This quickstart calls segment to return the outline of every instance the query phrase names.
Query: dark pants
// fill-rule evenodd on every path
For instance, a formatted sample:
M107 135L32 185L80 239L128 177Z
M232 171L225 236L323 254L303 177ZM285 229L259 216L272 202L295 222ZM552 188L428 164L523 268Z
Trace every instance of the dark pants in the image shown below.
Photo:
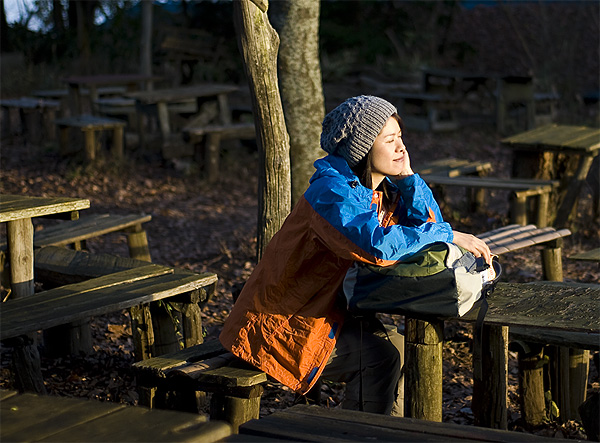
M398 333L395 327L389 326L384 327L377 319L371 319L365 322L355 318L349 318L344 324L334 349L322 374L322 378L330 381L346 383L346 395L341 407L348 409L359 410L362 396L363 411L398 416L403 416L404 408L404 380L402 371L404 356L404 336Z

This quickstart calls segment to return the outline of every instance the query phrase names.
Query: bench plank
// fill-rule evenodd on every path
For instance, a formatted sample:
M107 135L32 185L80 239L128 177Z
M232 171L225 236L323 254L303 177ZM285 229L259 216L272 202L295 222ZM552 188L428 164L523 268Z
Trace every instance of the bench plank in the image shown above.
M3 419L0 435L2 441L170 441L196 441L211 442L218 441L231 434L231 427L223 422L208 422L204 416L179 412L151 410L147 408L127 406L122 404L60 397L40 396L29 394L2 397L0 404Z
M427 174L422 176L423 180L429 184L470 187L500 189L518 191L524 191L530 189L534 189L540 192L550 192L559 185L559 181L555 180L543 180L516 178L486 177L468 177L464 176L456 177L451 177L439 175Z
M67 221L61 223L53 226L45 227L41 230L35 232L34 237L34 246L39 247L53 245L58 246L62 246L117 231L121 231L151 221L151 215L125 215L102 214L83 217L77 220Z
M24 198L18 195L0 194L0 222L4 222L53 214L57 212L63 212L76 211L89 208L90 204L89 200L84 200L76 198L69 199L58 197L38 197ZM36 200L34 205L33 199Z
M548 282L532 284L525 284L500 282L493 293L488 298L489 307L485 319L485 323L512 327L516 326L529 329L545 329L584 333L595 339L597 344L600 339L600 285L589 285L589 287L573 286L566 284L553 284ZM476 321L476 308L460 319L466 321ZM584 343L572 343L578 346Z
M595 248L597 249L594 249L578 253L570 256L569 258L573 260L577 260L590 261L600 262L600 248Z
M33 296L6 302L2 305L2 322L0 326L0 339L10 338L21 334L60 325L74 321L121 310L188 292L214 284L217 280L216 274L209 273L199 274L182 272L175 274L171 268L167 268L171 273L129 282L80 292L81 284L90 288L112 276L107 276L46 291ZM139 273L138 268L116 274L125 275Z
M239 433L244 435L264 436L270 438L288 439L298 441L383 441L493 441L497 442L532 441L548 441L549 439L535 435L471 426L466 426L450 423L440 423L404 417L393 417L363 412L304 405L296 405L290 408L283 410L257 420L252 420L240 426Z
M462 159L450 158L428 162L422 165L417 172L421 175L444 175L450 177L455 177L472 174L478 174L491 171L493 165L488 161L471 161Z
M70 127L75 127L83 129L112 129L116 127L122 127L126 126L126 122L116 119L106 117L102 117L84 114L84 115L56 119L55 124L59 126Z

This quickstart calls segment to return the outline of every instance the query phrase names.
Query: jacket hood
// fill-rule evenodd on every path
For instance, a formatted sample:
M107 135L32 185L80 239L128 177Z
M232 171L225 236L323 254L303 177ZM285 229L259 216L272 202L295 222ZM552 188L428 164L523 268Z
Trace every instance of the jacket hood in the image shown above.
M358 178L346 161L342 157L330 154L315 161L314 164L316 171L310 179L309 182L311 184L318 179L328 177L347 182L353 189L359 186L372 193L372 190L363 186ZM385 179L395 188L397 187L387 176Z

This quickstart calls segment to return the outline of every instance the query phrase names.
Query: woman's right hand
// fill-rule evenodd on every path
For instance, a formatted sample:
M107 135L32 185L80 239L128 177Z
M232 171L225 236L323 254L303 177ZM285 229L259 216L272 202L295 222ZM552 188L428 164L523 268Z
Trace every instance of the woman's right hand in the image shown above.
M490 250L487 244L482 240L476 237L471 234L468 234L453 230L454 238L453 243L473 253L477 257L483 256L486 262L491 265L492 263L492 255Z

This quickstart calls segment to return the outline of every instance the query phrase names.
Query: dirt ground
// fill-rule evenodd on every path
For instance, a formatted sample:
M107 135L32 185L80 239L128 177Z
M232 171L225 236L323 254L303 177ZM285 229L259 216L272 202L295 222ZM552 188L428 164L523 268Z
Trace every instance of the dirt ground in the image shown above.
M1 153L2 169L1 192L42 196L67 196L88 198L92 202L88 213L145 213L153 215L147 229L153 262L199 272L210 271L219 274L218 293L205 308L203 320L208 338L216 338L232 304L232 289L246 280L255 264L257 205L257 154L251 146L230 146L223 153L220 183L208 186L198 168L192 167L183 171L151 152L140 152L130 146L128 160L121 164L114 164L105 150L94 166L85 167L78 156L61 158L54 142L50 141L42 147L28 145L20 135L2 140ZM128 314L123 312L97 318L92 323L95 353L90 356L73 356L56 359L43 358L42 363L46 386L51 395L79 397L132 404L137 404L135 381L130 369L133 359ZM499 136L489 128L478 126L443 134L406 133L405 139L415 170L423 161L449 157L492 160L494 167L493 175L508 177L512 155L499 145ZM473 415L470 406L472 396L471 335L470 327L457 321L446 322L443 370L444 374L443 421L472 425ZM600 274L597 264L578 262L568 259L569 255L598 246L598 219L593 217L590 187L582 191L576 218L571 227L572 235L565 240L563 260L565 280L598 283ZM507 194L500 192L488 192L488 205L484 213L472 214L465 210L464 191L452 191L443 205L444 215L457 229L474 233L482 232L507 224ZM526 429L521 421L518 403L516 354L511 352L509 375L509 429L555 437L587 439L580 423L574 420L563 424L551 420L536 429ZM525 282L541 279L540 252L536 247L503 255L504 281ZM294 394L277 383L269 383L262 401L262 416L289 406L294 402ZM127 255L126 239L119 235L108 235L88 242L89 251ZM327 407L338 407L343 396L343 386L324 383L322 393L323 404ZM10 371L10 350L2 347L0 388L12 388L13 382ZM591 362L588 392L600 390L597 368ZM395 323L402 328L402 319L383 315L384 322ZM40 220L36 220L37 229L41 229Z

